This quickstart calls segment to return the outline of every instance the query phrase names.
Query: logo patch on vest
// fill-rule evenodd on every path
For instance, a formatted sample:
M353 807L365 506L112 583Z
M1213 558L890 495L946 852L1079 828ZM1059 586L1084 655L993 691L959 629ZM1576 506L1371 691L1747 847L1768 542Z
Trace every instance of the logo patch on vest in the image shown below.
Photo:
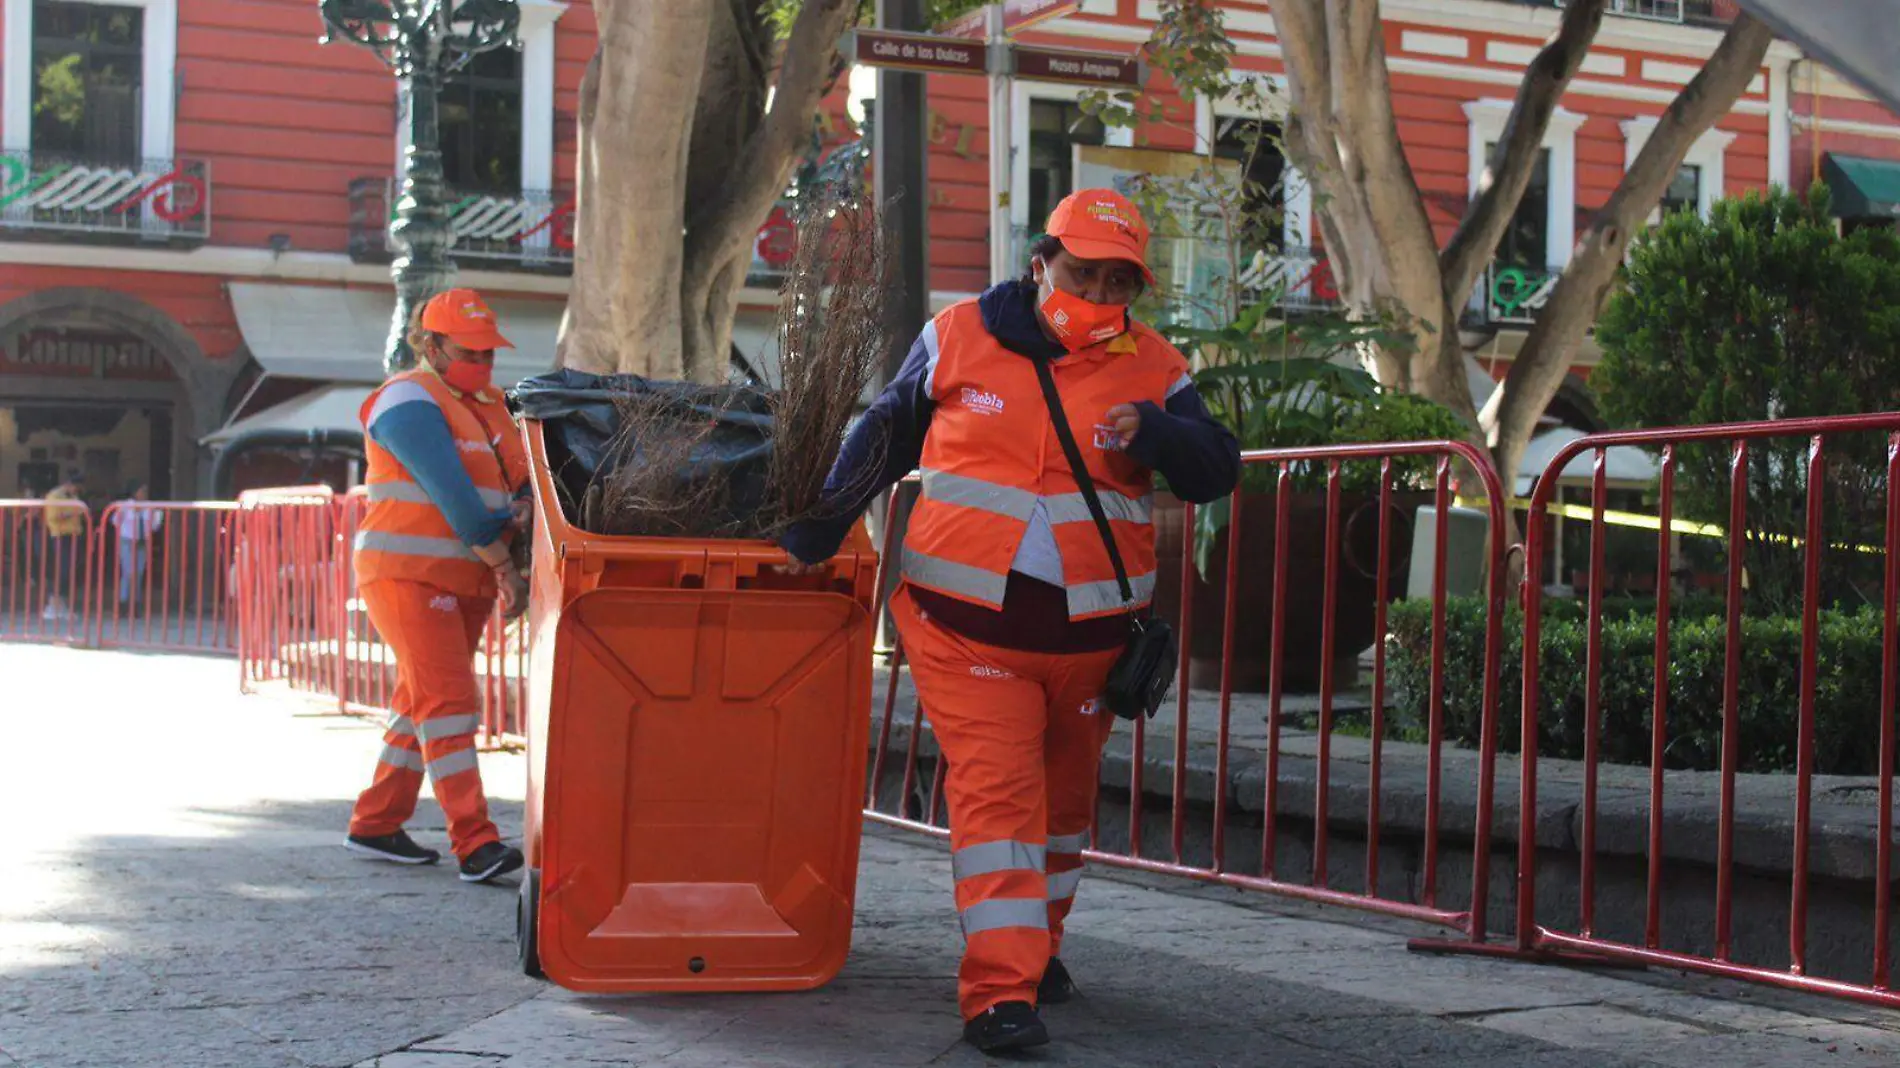
M970 668L970 674L975 678L991 680L1000 680L1009 679L1014 677L1009 671L984 665L977 665Z
M1098 450L1115 452L1122 451L1124 447L1119 431L1113 425L1096 424L1093 428L1093 435L1094 445Z
M1099 699L1090 699L1082 704L1079 709L1079 714L1085 716L1092 716L1096 715L1099 709Z
M963 387L961 394L962 403L968 408L979 414L990 415L999 415L1004 412L1005 401L997 394L972 387Z
M439 612L450 613L458 611L459 605L457 598L452 595L441 595L430 599L429 608Z
M479 440L467 439L459 439L457 443L459 450L466 453L480 453L488 450L491 446Z

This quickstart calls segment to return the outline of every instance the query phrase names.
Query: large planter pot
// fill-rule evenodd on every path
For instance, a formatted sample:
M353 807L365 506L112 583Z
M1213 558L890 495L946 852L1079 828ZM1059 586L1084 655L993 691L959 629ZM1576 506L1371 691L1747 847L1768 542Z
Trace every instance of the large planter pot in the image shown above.
M1286 692L1317 691L1322 671L1322 627L1325 598L1326 498L1323 492L1293 493L1289 521L1282 688ZM1265 693L1270 684L1276 494L1246 493L1241 495L1241 555L1232 678L1235 692ZM1334 648L1336 685L1350 681L1354 657L1373 643L1377 585L1379 517L1377 493L1341 495ZM1218 689L1221 681L1227 566L1231 526L1215 535L1206 579L1193 578L1189 674L1194 689ZM1156 515L1158 568L1155 608L1170 621L1180 616L1182 559L1193 550L1182 529L1182 505L1169 495L1157 494ZM1431 504L1431 492L1394 492L1387 524L1390 547L1388 596L1403 595L1417 507Z

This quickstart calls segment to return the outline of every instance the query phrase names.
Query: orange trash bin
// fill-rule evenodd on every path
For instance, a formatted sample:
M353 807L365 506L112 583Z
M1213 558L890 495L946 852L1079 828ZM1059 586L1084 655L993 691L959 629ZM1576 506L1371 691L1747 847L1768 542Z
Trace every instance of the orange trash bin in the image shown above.
M867 757L877 556L862 525L825 571L796 578L775 573L788 556L766 541L607 536L585 532L568 522L557 495L541 423L525 421L537 510L534 548L525 853L517 933L523 969L579 992L800 990L821 986L839 972L850 947Z

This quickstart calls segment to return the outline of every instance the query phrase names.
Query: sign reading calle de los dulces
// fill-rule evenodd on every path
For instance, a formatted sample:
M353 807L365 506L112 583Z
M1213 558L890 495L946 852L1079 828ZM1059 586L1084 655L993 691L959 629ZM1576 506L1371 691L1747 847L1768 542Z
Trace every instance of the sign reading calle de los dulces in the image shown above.
M987 52L983 42L958 38L880 30L861 29L855 32L855 58L858 63L870 66L907 69L927 72L982 74L987 73Z

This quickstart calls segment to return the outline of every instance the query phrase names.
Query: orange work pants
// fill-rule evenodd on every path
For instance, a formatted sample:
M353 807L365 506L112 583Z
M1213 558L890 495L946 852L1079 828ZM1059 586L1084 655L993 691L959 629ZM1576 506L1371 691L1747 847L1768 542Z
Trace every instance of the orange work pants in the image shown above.
M397 659L397 682L391 701L391 716L372 784L358 797L349 831L362 837L395 833L414 814L425 769L447 820L452 849L462 859L501 836L489 816L474 749L481 705L472 659L492 610L492 600L460 597L418 582L382 580L364 584L359 591L374 626Z
M955 898L967 945L959 972L959 1007L966 1020L1003 1001L1036 1002L1036 990L1050 958L1059 953L1063 924L1073 903L1092 824L1101 753L1113 727L1113 717L1097 700L1119 651L1076 654L1044 654L1008 650L972 642L938 625L918 609L906 590L900 590L892 605L914 684L948 766L945 784L950 815Z

